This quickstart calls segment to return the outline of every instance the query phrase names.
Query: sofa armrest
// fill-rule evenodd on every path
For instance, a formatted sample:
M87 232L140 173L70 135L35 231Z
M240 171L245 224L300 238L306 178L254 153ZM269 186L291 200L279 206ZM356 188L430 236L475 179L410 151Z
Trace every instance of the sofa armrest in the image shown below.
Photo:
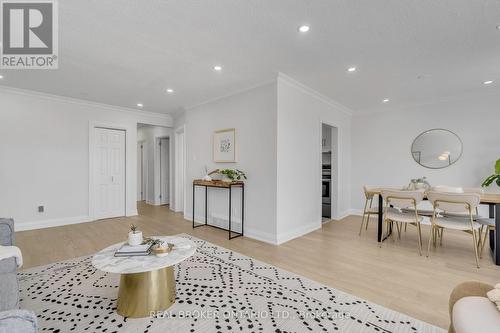
M11 246L15 245L14 226L14 219L0 218L0 245L5 246Z
M33 312L25 310L10 310L6 311L0 312L0 333L37 333L37 321L36 316Z
M449 304L450 322L449 333L454 333L453 322L452 314L455 303L462 298L466 297L473 296L487 297L487 292L495 288L491 285L475 281L469 281L460 284L455 287L450 295Z

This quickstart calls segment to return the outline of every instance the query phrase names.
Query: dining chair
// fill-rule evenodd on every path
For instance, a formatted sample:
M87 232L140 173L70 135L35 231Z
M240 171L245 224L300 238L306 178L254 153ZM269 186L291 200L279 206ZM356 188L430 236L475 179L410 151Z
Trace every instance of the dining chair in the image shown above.
M481 227L479 231L480 236L479 239L479 257L482 258L482 254L486 243L487 242L490 231L494 231L496 230L495 223L495 219L493 218L479 218L475 221L481 225Z
M373 200L375 196L374 192L370 192L376 187L370 186L365 186L367 185L363 186L363 187L365 198L365 203L359 233L360 236L365 222L365 216L366 218L366 223L365 230L367 230L369 221L371 215L378 215L378 207L373 207Z
M390 227L394 222L398 231L398 238L401 238L401 231L403 224L406 226L410 224L417 226L417 239L419 254L422 255L422 247L421 224L423 217L419 215L417 206L423 200L425 192L422 190L411 191L401 190L383 190L381 194L385 202L384 211L384 222L388 233ZM402 210L407 208L411 208L413 212L406 212ZM383 246L381 242L379 246Z
M464 189L461 187L452 186L446 185L436 185L438 186L434 186L431 190L435 192L448 193L464 193ZM442 245L443 240L444 228L435 228L432 237L434 245L436 245L438 240L439 240L439 244ZM431 210L426 211L427 216L431 218L433 214L433 209ZM446 215L446 212L443 212L443 215Z
M429 258L432 237L433 233L438 228L458 230L471 233L477 268L479 268L478 253L478 247L477 234L481 225L474 221L473 215L480 201L480 194L476 193L447 193L432 191L426 195L433 206L433 215L431 219L431 237L429 238L427 256ZM451 214L457 214L452 216ZM444 213L448 214L445 216Z

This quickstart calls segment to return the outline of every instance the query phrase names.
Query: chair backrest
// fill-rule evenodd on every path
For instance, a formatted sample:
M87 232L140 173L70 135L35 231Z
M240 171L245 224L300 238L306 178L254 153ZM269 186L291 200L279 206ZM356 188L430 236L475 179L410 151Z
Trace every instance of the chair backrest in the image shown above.
M464 193L464 189L461 187L456 187L444 185L439 185L432 188L432 191L446 193Z
M471 214L473 210L477 207L480 202L480 195L476 193L445 193L432 191L428 193L428 198L434 207L435 211L437 210L441 211L457 213L466 213Z
M378 187L365 185L364 184L363 188L365 196L366 199L369 200L373 199L374 194L370 192L373 188L374 189Z
M424 190L417 190L413 191L399 190L386 189L382 191L382 196L388 205L391 205L396 208L406 208L413 207L419 204L423 200L424 196Z

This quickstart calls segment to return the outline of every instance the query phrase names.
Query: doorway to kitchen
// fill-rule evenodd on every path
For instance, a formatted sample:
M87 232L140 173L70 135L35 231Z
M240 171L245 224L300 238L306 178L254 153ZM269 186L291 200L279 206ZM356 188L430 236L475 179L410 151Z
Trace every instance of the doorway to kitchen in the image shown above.
M338 149L338 128L325 123L321 123L321 178L322 196L321 201L322 219L323 223L330 221L334 217L338 216Z

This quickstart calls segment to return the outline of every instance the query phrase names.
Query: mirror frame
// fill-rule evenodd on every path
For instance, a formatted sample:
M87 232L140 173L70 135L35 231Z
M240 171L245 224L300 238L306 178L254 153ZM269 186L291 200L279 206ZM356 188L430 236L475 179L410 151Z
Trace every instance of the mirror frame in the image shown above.
M454 132L450 130L442 128L431 128L433 129L426 130L420 133L412 142L410 149L411 156L414 162L421 166L425 168L437 170L438 169L444 169L451 166L460 160L460 159L463 154L463 142L459 136ZM446 166L442 167L432 167L426 166L418 162L415 158L413 154L413 146L418 139L425 134L432 131L436 131L436 130L448 132L452 134L459 140L461 147L460 153L457 159L453 162Z

